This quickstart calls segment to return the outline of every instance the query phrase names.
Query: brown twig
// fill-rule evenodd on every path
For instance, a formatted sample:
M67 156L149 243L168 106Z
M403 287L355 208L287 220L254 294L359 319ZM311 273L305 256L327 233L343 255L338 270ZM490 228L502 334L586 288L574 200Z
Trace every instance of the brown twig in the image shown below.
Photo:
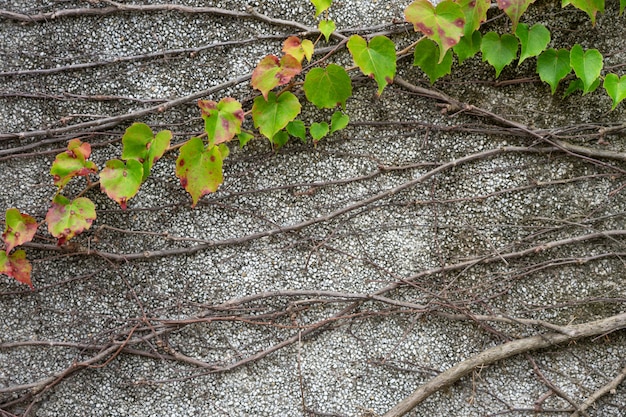
M399 417L406 414L434 393L452 384L479 367L489 365L513 356L584 338L591 337L616 331L626 327L626 313L624 313L603 319L577 325L567 326L568 335L561 333L547 333L515 340L483 351L451 367L420 387L412 394L403 400L383 415L383 417Z

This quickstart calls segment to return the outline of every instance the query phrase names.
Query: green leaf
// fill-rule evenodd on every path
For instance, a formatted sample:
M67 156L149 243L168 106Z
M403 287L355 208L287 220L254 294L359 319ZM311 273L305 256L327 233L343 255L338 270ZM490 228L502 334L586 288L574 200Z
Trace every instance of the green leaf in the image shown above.
M583 95L589 93L592 85L599 78L603 65L603 58L600 52L595 49L591 49L584 52L581 45L577 44L572 47L570 54L570 64L577 76L583 83Z
M301 106L296 96L290 92L286 91L277 97L275 93L270 93L267 100L262 97L256 97L252 109L252 115L255 127L266 137L271 140L277 132L285 128L290 121L294 120L301 110Z
M48 230L52 236L58 239L57 244L60 246L76 235L81 233L85 230L89 229L96 217L95 206L93 202L87 198L83 197L76 198L75 200L71 201L62 195L58 194L54 198L51 206L46 215L46 219Z
M244 114L241 103L230 97L222 98L219 103L209 100L199 100L198 105L202 112L202 117L205 122L205 129L210 145L218 144L230 141L236 135L241 132L241 125L244 119Z
M243 148L250 140L254 138L254 136L251 132L245 131L244 131L236 135L238 136L239 144L240 148Z
M289 140L289 135L287 131L282 130L278 132L277 132L271 140L272 144L276 145L276 149L278 149L284 146Z
M5 244L5 249L7 253L10 253L13 248L32 240L37 230L38 225L36 220L32 217L26 214L22 214L17 208L10 208L6 210L5 219L5 228L2 237Z
M620 0L620 13L619 11L620 16L621 16L623 12L626 7L626 0Z
M343 112L336 111L338 112L334 112L331 118L331 122L330 131L331 134L337 131L345 128L348 124L350 119L348 115L341 113Z
M13 254L7 255L7 251L0 251L0 273L16 279L18 282L29 285L33 290L34 288L31 281L31 275L32 267L30 263L26 258L26 253L22 250L16 250Z
M454 52L455 52L458 58L459 65L461 65L465 60L474 56L480 49L481 44L482 40L482 34L477 30L472 33L470 37L466 35L461 38L458 44L453 47Z
M535 0L497 0L497 4L500 9L504 11L507 16L511 19L512 23L512 32L515 33L520 17Z
M568 3L581 10L588 14L591 20L593 25L595 26L596 14L598 12L604 12L605 2L604 0L569 0ZM620 10L623 10L622 0L620 0Z
M287 124L286 129L290 136L299 138L301 141L306 142L306 128L303 121L299 120L293 120Z
M297 36L289 36L284 42L282 51L286 54L292 55L294 57L301 63L305 56L309 62L311 60L314 50L314 44L310 40L306 39L302 42Z
M480 25L486 21L488 10L491 4L490 0L459 0L457 2L461 8L465 16L464 36L470 35L478 29L479 29Z
M332 2L332 0L311 0L311 3L315 6L316 10L315 16L317 17L320 14L329 8Z
M563 98L568 96L577 91L584 91L584 85L582 80L577 78L569 83L568 87L564 93ZM597 78L591 85L589 89L588 93L595 91L599 86L601 82L601 78Z
M459 41L464 32L465 22L465 15L460 5L450 0L445 0L438 3L436 7L428 0L416 0L406 8L404 12L406 20L414 25L414 30L422 32L430 39L436 42L439 47L440 55L438 62L442 62L448 49L456 45Z
M289 83L293 77L301 72L301 63L294 57L290 55L285 55L279 60L275 55L268 55L259 62L252 74L251 83L254 88L262 92L264 98L267 99L269 91L277 86Z
M195 207L200 197L209 193L215 192L223 182L223 172L222 170L223 160L227 157L228 149L225 144L207 147L205 149L204 142L199 137L193 137L181 147L179 155L176 162L176 167L175 174L180 180L182 187L192 196L192 207Z
M105 168L100 173L100 184L102 191L119 204L124 211L127 207L127 201L137 193L141 185L143 178L143 165L138 161L134 159L130 159L125 163L120 160L114 159L106 162Z
M428 39L423 39L415 45L413 66L419 66L423 72L429 76L431 85L438 79L446 75L451 73L452 61L452 54L450 50L447 51L443 60L439 64L437 61L439 54L439 48L436 43Z
M143 171L142 182L146 180L150 173L153 166L162 156L168 148L172 137L172 132L168 130L159 131L155 137L149 126L142 123L135 123L127 128L122 139L123 147L121 158L125 160L134 159L143 164Z
M626 98L626 74L620 78L617 74L609 73L605 77L603 86L607 93L612 99L613 103L611 110L614 110L620 102Z
M50 174L53 176L54 182L60 189L66 185L73 176L83 176L87 177L90 174L95 174L98 170L96 166L93 162L87 160L91 153L91 148L89 143L82 143L78 138L70 140L66 151L57 155L50 169Z
M570 59L570 54L568 50L564 49L554 50L556 49L548 49L539 55L537 62L537 72L542 80L551 86L551 93L554 95L559 82L571 72Z
M328 123L324 122L318 123L316 122L311 125L309 130L314 142L317 142L327 135L329 132L329 127Z
M517 55L518 43L517 39L512 35L508 34L504 34L500 37L496 32L489 32L482 37L481 50L483 57L483 61L488 61L496 70L496 79L499 76L501 71L506 65L510 64Z
M307 99L319 108L333 108L339 105L345 108L346 101L352 94L352 89L351 80L345 69L338 65L330 64L324 68L317 67L312 69L307 73L303 87Z
M352 35L347 42L347 46L356 64L365 75L374 77L378 85L378 95L380 95L387 84L392 83L396 72L396 64L395 45L391 40L384 36L377 36L371 39L368 46L367 41L358 35Z
M527 58L537 56L546 49L547 46L550 41L550 32L546 27L538 23L534 25L529 29L527 24L521 23L518 25L515 33L519 40L521 45L521 51L518 66Z
M320 31L324 36L327 43L329 42L331 34L335 31L336 27L335 22L332 20L323 20L319 23L318 27Z

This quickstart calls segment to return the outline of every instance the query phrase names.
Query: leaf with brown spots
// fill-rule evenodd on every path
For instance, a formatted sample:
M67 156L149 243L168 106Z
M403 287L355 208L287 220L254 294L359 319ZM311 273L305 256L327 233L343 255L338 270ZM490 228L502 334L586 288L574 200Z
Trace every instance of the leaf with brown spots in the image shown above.
M440 54L438 63L442 62L446 54L447 50L453 47L457 44L464 33L465 21L465 15L460 5L450 0L445 0L439 3L436 7L428 0L416 0L405 9L405 16L406 20L414 25L414 29L421 32L430 39L436 42L439 47Z
M233 137L241 132L241 125L244 119L244 114L241 103L230 97L225 97L218 103L208 100L199 100L198 105L202 112L202 117L205 122L205 130L209 139L209 144L214 145L230 141Z
M51 206L46 215L46 220L50 234L59 240L57 243L59 246L63 244L68 240L85 230L90 228L91 224L96 218L95 206L93 202L87 198L83 197L79 197L72 201L59 194L54 198Z
M2 235L5 245L6 252L9 253L14 247L31 241L35 234L38 226L36 220L32 217L26 214L22 214L17 208L11 208L6 211L5 219L6 219L4 231Z
M261 92L266 101L270 90L278 86L289 83L293 77L301 72L301 64L296 58L291 55L285 55L279 60L275 55L266 55L258 64L252 74L251 83L253 87Z
M73 176L86 176L97 173L97 166L91 161L87 161L91 153L91 148L89 143L84 143L77 139L73 139L69 141L67 150L57 155L51 167L50 172L54 179L54 184L62 189L70 180Z
M100 172L100 182L101 188L110 198L119 203L122 209L125 210L127 206L127 201L137 193L141 185L143 177L143 164L134 159L130 159L125 163L120 160L115 159L107 161L105 168Z
M521 16L527 9L529 5L533 3L536 0L497 0L498 8L502 10L512 21L512 32L515 33Z
M199 137L194 137L181 147L179 156L176 162L176 175L180 180L182 187L192 196L192 207L195 207L200 197L216 191L223 182L222 164L228 153L228 147L224 144L205 147L204 143Z
M33 290L34 288L32 284L30 274L31 276L32 267L30 263L26 258L25 250L18 250L9 255L4 251L0 251L0 273L16 279L17 281L29 285Z

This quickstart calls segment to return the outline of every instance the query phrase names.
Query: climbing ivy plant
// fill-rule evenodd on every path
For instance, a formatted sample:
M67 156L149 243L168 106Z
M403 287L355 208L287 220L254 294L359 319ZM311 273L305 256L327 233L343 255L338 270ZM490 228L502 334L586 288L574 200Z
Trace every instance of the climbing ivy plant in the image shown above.
M271 54L261 58L252 74L250 85L259 92L248 112L236 98L226 97L219 101L199 100L198 104L204 124L204 134L189 139L180 146L171 146L172 132L165 129L155 134L147 124L134 123L124 131L120 158L107 161L101 171L90 159L92 146L77 139L70 140L65 151L58 154L51 165L50 174L57 189L46 215L41 222L60 245L89 229L97 217L94 203L82 192L72 198L63 194L69 182L84 179L87 189L96 185L124 210L149 176L154 165L165 153L179 149L174 171L182 186L191 197L191 206L195 207L204 195L217 191L223 181L223 162L229 155L228 143L236 139L242 148L255 137L265 137L276 150L293 138L306 142L309 136L314 143L348 126L349 116L344 111L353 91L348 69L334 63L325 62L308 70L303 81L299 80L305 58L309 64L322 35L328 43L336 27L328 12L333 0L312 0L319 23L320 37L315 41L291 36L284 41L281 57ZM549 47L552 35L544 25L536 24L530 27L522 21L523 15L534 0L497 0L497 6L511 20L510 33L480 32L491 4L489 0L443 0L435 6L427 0L415 0L405 8L404 15L415 31L424 34L413 45L413 65L420 68L430 79L431 84L451 72L454 55L459 65L480 52L483 61L494 67L496 78L517 59L518 64L530 59L536 59L536 70L541 80L549 85L552 94L556 93L558 85L569 75L573 75L565 94L581 91L583 95L590 93L601 85L612 100L612 111L626 98L626 75L603 73L603 56L597 49L585 49L579 44L557 50ZM5 214L4 249L0 251L0 272L34 288L31 279L32 268L24 250L17 248L33 240L41 223L15 208L8 208ZM378 96L392 82L396 73L396 45L387 36L377 36L367 39L355 33L345 43L357 68L376 83ZM297 118L302 108L300 87L307 102L320 109L336 109L330 119L313 122L308 126ZM604 0L562 0L562 7L574 7L584 11L595 26L597 14L604 12ZM241 128L249 113L256 132ZM626 0L620 0L620 16L626 7Z

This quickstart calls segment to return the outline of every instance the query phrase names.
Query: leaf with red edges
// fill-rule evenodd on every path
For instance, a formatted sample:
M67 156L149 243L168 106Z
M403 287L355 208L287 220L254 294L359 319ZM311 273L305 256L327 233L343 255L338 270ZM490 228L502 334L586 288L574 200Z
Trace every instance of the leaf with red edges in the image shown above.
M51 206L46 215L46 220L50 234L59 240L57 243L59 246L65 243L66 241L88 229L96 218L95 206L93 202L84 196L71 201L62 195L58 194L54 198Z
M406 20L414 25L414 30L419 31L438 44L440 52L439 63L443 60L448 49L452 48L457 44L464 33L465 21L465 15L460 5L450 0L445 0L437 4L436 8L429 0L416 0L404 10Z
M512 32L515 33L521 16L526 11L530 4L534 3L535 0L497 0L497 4L499 9L503 10L506 15L511 19L512 23Z
M100 173L100 184L102 191L119 204L124 211L127 207L127 201L131 198L136 195L141 185L143 177L143 165L138 161L134 159L130 159L125 163L120 160L114 159L106 162L105 168Z
M202 116L205 122L205 130L209 139L209 144L212 145L230 141L233 137L241 132L241 125L244 119L244 114L241 103L230 97L221 99L219 103L208 100L199 100L198 105L202 112Z
M482 23L486 22L487 12L491 4L490 0L459 0L458 3L460 5L465 17L464 36L471 36L475 30L479 29Z
M26 258L26 253L22 250L16 250L13 254L7 255L6 251L0 251L0 273L11 277L24 284L29 285L33 290L34 288L31 281L31 276L32 266Z
M251 83L253 87L261 92L267 101L269 91L277 86L289 83L293 77L301 72L301 63L294 57L290 55L285 55L280 61L275 55L266 55L258 64L252 74Z
M90 144L81 142L80 139L72 139L69 143L66 151L57 155L51 167L50 172L54 180L54 184L62 189L70 180L73 176L86 176L97 173L97 167L92 161L88 161L91 151Z
M309 62L311 60L314 50L314 44L310 40L306 39L302 41L296 36L290 36L284 42L282 51L286 54L288 54L294 57L301 63L305 56Z
M10 253L13 248L32 240L36 232L38 225L36 220L32 217L26 214L22 214L17 208L11 208L6 211L6 220L4 232L2 235L5 245L6 252Z
M197 137L193 137L181 147L179 157L177 158L175 174L180 180L182 187L192 196L192 207L195 207L200 197L204 195L217 191L223 180L222 164L228 153L228 147L224 144L213 146L205 147L203 140Z

